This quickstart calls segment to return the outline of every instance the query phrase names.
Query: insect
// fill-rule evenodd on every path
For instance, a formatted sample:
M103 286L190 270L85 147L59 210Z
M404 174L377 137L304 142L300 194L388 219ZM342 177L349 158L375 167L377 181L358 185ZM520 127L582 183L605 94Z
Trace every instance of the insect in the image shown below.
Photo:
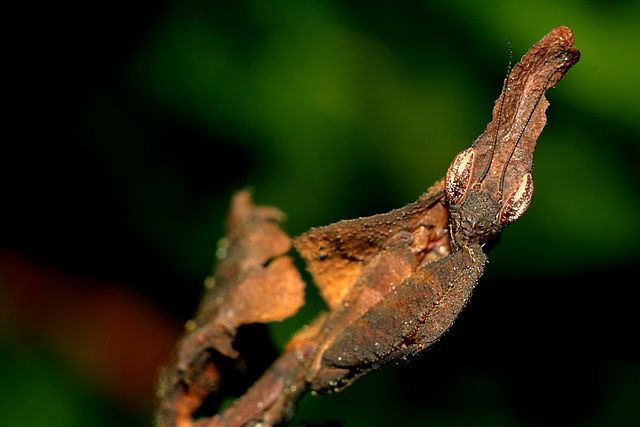
M506 226L522 216L530 204L533 193L532 163L536 142L546 122L545 111L549 105L544 95L547 89L554 86L579 58L579 51L572 47L573 36L567 27L558 27L533 46L506 78L500 96L494 106L492 120L471 146L457 155L449 167L444 181L435 185L420 200L399 210L369 218L342 222L308 231L295 241L296 247L309 264L309 269L333 310L321 332L317 351L305 375L312 388L320 391L340 389L359 377L391 360L421 351L438 339L451 325L468 300L486 262L483 246ZM350 283L335 278L350 272L354 270L357 278ZM347 291L342 298L334 288Z
M211 418L198 421L196 425L217 426L272 425L282 422L291 414L295 402L304 391L321 392L338 391L390 361L420 352L439 339L452 324L469 299L486 263L483 247L506 226L522 216L531 202L533 193L532 165L536 142L546 122L545 112L549 104L544 96L579 59L579 51L572 47L573 36L567 27L557 27L531 48L508 74L486 130L469 147L455 156L444 177L415 202L389 213L313 228L293 240L293 245L303 258L329 309L314 322L292 338L284 352L244 395L223 412ZM235 358L230 341L239 320L219 313L237 313L247 306L251 321L262 316L253 305L241 300L235 280L240 267L223 261L215 278L228 283L208 301L217 301L213 307L202 306L203 320L181 344L177 368L170 373L159 417L159 425L191 425L191 414L206 395L217 388L218 374L207 355L213 351ZM293 265L280 255L288 250L287 239L274 233L282 243L280 249L267 256L260 255L254 264L260 267L271 257L279 256L269 266L282 266L281 274L288 274ZM278 298L272 298L265 307L277 306ZM257 239L254 234L250 241L271 241L275 238ZM273 223L262 222L259 228L273 227Z

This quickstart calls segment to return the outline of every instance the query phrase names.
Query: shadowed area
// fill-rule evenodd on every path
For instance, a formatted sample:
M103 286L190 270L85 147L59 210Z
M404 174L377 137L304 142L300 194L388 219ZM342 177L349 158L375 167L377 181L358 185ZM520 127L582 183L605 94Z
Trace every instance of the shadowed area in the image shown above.
M484 129L507 70L509 39L517 59L546 32L560 24L572 28L582 59L557 88L549 91L548 125L538 141L533 172L536 188L529 211L500 238L470 304L448 334L415 361L377 372L337 395L303 398L293 426L340 422L346 425L636 425L639 420L640 359L635 338L638 321L632 314L638 291L633 279L638 259L640 197L636 161L640 157L639 86L636 70L640 5L635 2L495 2L475 6L465 2L408 1L399 3L329 2L221 2L167 0L162 2L111 2L99 6L69 3L13 5L7 9L7 128L0 160L0 374L3 384L0 401L3 426L151 426L155 379L175 340L196 308L211 269L232 191L251 185L257 203L276 206L288 215L283 227L290 236L335 221L389 211L414 200L444 174L452 159ZM323 307L319 294L307 287L305 308L295 317L269 327L278 347Z

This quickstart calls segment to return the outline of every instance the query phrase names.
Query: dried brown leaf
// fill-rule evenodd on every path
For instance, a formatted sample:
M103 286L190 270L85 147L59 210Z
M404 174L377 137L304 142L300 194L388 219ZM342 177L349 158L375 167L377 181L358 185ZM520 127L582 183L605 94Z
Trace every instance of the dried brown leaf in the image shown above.
M273 207L255 207L247 190L233 196L227 226L227 237L221 241L218 251L219 261L214 278L208 279L206 293L195 320L188 322L186 334L177 347L176 359L162 374L158 392L162 400L157 419L159 426L191 425L191 416L207 395L219 388L222 373L211 357L211 351L233 359L239 356L233 345L238 328L243 325L253 323L264 323L283 320L295 314L304 302L304 284L290 257L284 255L291 247L291 240L275 223L283 218L283 214Z

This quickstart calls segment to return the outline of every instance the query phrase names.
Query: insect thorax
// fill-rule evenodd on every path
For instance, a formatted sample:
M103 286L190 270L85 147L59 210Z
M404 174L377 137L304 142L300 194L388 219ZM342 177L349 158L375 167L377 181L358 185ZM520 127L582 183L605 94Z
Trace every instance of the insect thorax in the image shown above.
M488 241L491 237L500 232L503 227L499 223L497 218L501 207L500 203L494 199L488 191L470 191L460 205L450 205L452 236L455 245L460 247L472 243L482 245Z

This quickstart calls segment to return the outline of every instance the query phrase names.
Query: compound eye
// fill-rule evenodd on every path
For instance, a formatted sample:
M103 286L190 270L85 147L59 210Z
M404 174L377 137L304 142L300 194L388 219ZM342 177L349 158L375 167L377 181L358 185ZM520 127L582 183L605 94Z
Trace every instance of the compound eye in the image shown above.
M471 147L461 152L455 157L448 170L446 176L445 190L448 201L450 204L455 205L461 202L464 198L469 186L472 173L474 154L475 156L475 150Z
M533 181L531 173L529 172L522 177L517 188L505 201L499 213L498 220L501 225L506 225L512 223L522 216L529 206L533 193Z

